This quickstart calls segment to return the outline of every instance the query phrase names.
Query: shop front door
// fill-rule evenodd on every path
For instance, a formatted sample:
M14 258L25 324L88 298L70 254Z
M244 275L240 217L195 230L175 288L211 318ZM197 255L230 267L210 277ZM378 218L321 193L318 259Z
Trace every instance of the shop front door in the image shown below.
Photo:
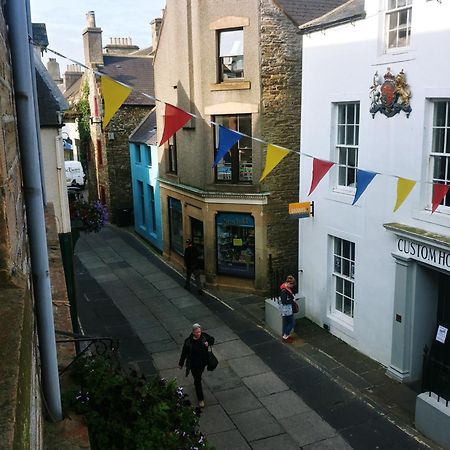
M203 222L192 217L190 218L191 224L191 238L198 252L199 258L198 257L199 263L199 268L204 271L204 239Z

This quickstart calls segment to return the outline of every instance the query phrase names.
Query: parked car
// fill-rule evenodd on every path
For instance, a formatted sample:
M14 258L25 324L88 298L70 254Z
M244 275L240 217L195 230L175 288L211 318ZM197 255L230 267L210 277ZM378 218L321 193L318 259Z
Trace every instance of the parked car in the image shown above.
M85 174L82 166L79 161L65 161L65 168L66 182L67 186L77 187L84 188L85 184Z

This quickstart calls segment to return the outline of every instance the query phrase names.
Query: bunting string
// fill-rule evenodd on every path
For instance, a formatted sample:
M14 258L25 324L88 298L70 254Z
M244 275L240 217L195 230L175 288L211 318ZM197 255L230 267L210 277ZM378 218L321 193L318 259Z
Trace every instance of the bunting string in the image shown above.
M186 111L147 93L139 91L130 86L84 64L66 56L55 50L47 47L46 50L60 57L91 71L101 78L101 87L105 105L105 112L102 126L106 126L128 96L133 90L149 99L165 105L164 122L164 130L159 146L163 145L167 141L192 118L197 118L203 120L210 126L218 127L219 133L219 141L214 162L212 166L214 168L238 141L245 137L267 146L265 167L260 179L261 182L290 152L313 159L312 179L308 197L314 191L322 179L337 162L320 159L304 151L291 149L276 145L260 138L227 128L218 123ZM421 179L415 180L384 172L376 172L357 168L356 173L356 190L352 205L357 202L377 174L397 179L397 197L393 212L399 209L417 183L433 185L432 208L432 214L437 208L450 190L450 185ZM30 43L38 47L40 46L29 36Z

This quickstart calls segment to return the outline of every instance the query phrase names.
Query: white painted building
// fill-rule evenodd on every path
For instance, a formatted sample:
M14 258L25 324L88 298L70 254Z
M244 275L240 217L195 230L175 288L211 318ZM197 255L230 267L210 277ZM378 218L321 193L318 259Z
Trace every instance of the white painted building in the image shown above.
M438 325L450 326L450 196L431 214L433 182L450 183L450 2L431 0L353 0L327 15L303 26L303 80L301 138L301 152L336 163L309 197L313 159L305 155L301 156L300 201L314 200L315 217L300 220L299 267L302 271L299 287L306 298L306 313L309 318L363 353L385 365L390 375L401 381L421 380L424 345L430 347L435 340ZM370 89L377 71L380 85L389 69L395 76L403 69L412 94L410 117L403 110L390 118L378 111L372 119ZM357 168L379 173L353 207ZM401 207L394 213L398 176L418 181Z

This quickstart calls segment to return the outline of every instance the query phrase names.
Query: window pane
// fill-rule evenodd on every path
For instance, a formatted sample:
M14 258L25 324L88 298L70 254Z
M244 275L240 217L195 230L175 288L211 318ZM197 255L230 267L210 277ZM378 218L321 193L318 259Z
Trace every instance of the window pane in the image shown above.
M338 124L344 124L346 123L345 118L346 120L346 110L345 105L339 105L338 110Z
M446 114L447 104L446 102L435 102L433 126L441 127L446 125L445 124Z
M434 173L433 177L435 181L445 181L446 179L446 166L447 166L446 162L448 158L446 157L434 157Z
M346 167L339 167L338 174L338 184L341 186L347 186L347 171Z
M348 186L353 187L355 186L356 178L356 170L354 169L350 169L349 167L348 172L348 178L347 180Z
M445 129L443 128L433 129L432 153L433 152L437 153L440 152L444 152L444 145Z
M341 258L339 256L335 256L334 259L334 272L337 273L341 273Z
M355 122L355 109L353 104L349 104L348 106L347 104L347 123L350 124L354 124Z
M341 311L343 310L343 298L341 294L336 293L336 299L335 306L336 310Z
M349 315L347 316L353 317L353 309L352 311L353 304L352 300L348 298L344 297L344 306L343 310L344 314Z
M347 130L346 143L348 145L353 145L355 144L354 140L354 136L355 128L352 124L352 126L347 126Z
M239 123L238 126L238 131L250 137L243 136L238 142L239 148L251 148L252 146L252 140L250 136L252 136L252 133L251 116L249 115L245 116L238 116Z
M351 167L356 167L357 165L357 149L355 148L348 148L348 166Z
M341 145L345 144L345 125L339 125L338 128L337 143Z
M243 30L234 30L232 31L225 31L220 33L220 57L231 56L236 56L243 55Z

